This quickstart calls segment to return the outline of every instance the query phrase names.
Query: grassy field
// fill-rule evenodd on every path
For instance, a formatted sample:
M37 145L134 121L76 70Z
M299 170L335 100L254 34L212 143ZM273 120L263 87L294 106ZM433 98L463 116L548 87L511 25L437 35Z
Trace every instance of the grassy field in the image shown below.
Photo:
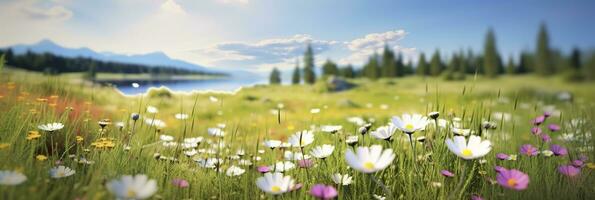
M505 76L495 79L468 76L466 81L447 81L437 78L410 77L379 81L352 80L358 87L344 92L326 92L322 83L312 86L258 86L243 89L235 94L222 93L178 94L163 90L153 90L142 96L123 96L113 88L97 86L82 82L73 82L71 76L55 77L17 70L5 70L0 77L0 157L0 170L17 171L28 178L19 185L0 185L1 199L112 199L118 197L109 184L124 175L144 174L157 183L157 190L149 194L148 199L314 199L309 190L316 184L332 185L337 191L339 199L468 199L478 196L488 199L594 199L595 195L593 140L591 136L595 114L595 83L567 83L558 77L542 78L531 76ZM363 125L354 123L354 118L372 124L371 132L387 124L393 116L416 112L424 115L434 111L440 112L440 122L449 125L436 127L431 119L425 130L417 130L412 137L425 137L424 141L410 143L408 136L397 129L389 140L375 139L369 132L362 136L358 130ZM256 169L285 160L297 166L283 173L302 185L301 189L277 195L268 194L257 187L256 180L264 175ZM375 144L392 149L395 157L388 166L373 173L364 173L346 162L346 151ZM450 151L444 143L460 129L469 129L471 133L491 142L491 151L481 158L465 160ZM528 186L519 190L509 189L498 181L495 166L518 170L529 176ZM290 141L290 136L301 130L313 130L314 141L302 148L288 147L271 149L264 146L264 140ZM287 152L308 154L316 147L324 144L334 145L334 152L325 159L310 158L314 166L300 168L301 159L288 159ZM532 133L532 120L545 112L552 113L540 127L552 138L548 143ZM76 171L73 175L54 179L48 171L60 164ZM559 168L579 159L585 164L575 167L581 171L573 176L560 173ZM353 178L351 185L336 185L330 177L335 173L347 174ZM542 151L559 144L568 150L567 155L549 156ZM523 144L530 144L541 152L534 157L519 153ZM57 131L43 131L38 125L60 122L65 126ZM196 147L183 145L184 138L204 138ZM326 133L320 128L326 125L337 125L343 128L335 133ZM143 197L138 190L128 188L121 197ZM208 129L219 127L226 133L224 137L210 136ZM358 144L352 147L346 143L347 136L358 136ZM502 160L496 158L497 153L504 153L517 158ZM454 173L453 178L441 175L441 169ZM547 125L560 125L560 130L549 131ZM103 128L98 123L106 118L111 122ZM228 176L228 171L242 172L239 176ZM147 107L156 107L158 112L148 113ZM139 120L131 119L131 113L139 113ZM39 133L39 137L33 139L31 131ZM186 156L193 149L197 150L196 155ZM484 130L485 120L492 125ZM187 181L189 186L180 183L180 179ZM187 114L188 118L180 117L179 113Z

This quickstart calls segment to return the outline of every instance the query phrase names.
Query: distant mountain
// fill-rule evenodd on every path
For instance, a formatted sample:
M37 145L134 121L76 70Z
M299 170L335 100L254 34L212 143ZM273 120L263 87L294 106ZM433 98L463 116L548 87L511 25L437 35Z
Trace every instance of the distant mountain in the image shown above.
M3 48L11 48L15 54L25 54L28 50L37 53L49 52L58 55L68 57L87 57L103 61L120 62L122 63L139 64L151 66L164 66L176 68L206 72L220 72L200 65L193 64L188 62L171 58L161 52L155 52L146 54L126 55L118 54L107 52L97 52L87 48L68 48L59 45L50 40L46 39L34 44L29 45L23 44L6 47Z

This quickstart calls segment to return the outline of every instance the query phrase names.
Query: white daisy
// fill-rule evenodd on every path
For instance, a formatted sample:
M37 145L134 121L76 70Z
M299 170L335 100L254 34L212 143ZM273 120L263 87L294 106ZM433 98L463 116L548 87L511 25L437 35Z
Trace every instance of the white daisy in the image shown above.
M51 177L56 179L61 178L67 177L75 174L75 170L73 170L67 167L63 166L59 166L50 169L50 175Z
M312 114L315 114L320 113L321 110L318 108L314 108L310 110L311 115Z
M341 130L342 128L342 126L340 125L324 125L320 127L320 130L323 132L331 133L335 133Z
M18 185L22 183L27 180L27 177L23 174L19 172L15 171L1 170L0 173L0 185Z
M208 130L207 130L209 135L217 137L224 137L225 133L222 129L218 128L208 128Z
M315 147L311 150L310 155L320 159L324 159L329 156L333 153L335 147L332 145L325 144L320 146Z
M183 120L188 119L189 115L188 117L188 114L180 113L176 114L175 113L175 118L179 120Z
M454 139L447 139L446 144L449 150L454 153L458 156L466 160L471 159L479 158L485 156L491 149L491 142L487 140L481 141L481 138L479 136L471 135L467 144L465 137L461 136L455 136Z
M190 150L186 151L184 151L184 154L189 157L196 155L198 153L197 150L193 149Z
M275 172L277 173L265 173L263 177L259 177L256 181L256 186L257 184L258 188L267 193L275 195L281 194L292 190L294 186L294 182L296 182L289 176L285 176L284 177L282 173Z
M166 142L170 142L174 140L174 137L169 135L160 135L160 140Z
M287 161L280 161L271 166L269 166L270 168L275 170L277 172L285 172L295 168L295 164L293 162Z
M314 134L309 130L303 130L305 131L301 131L294 134L288 138L288 142L294 147L302 147L306 146L310 144L314 141Z
M352 182L352 177L347 174L341 175L340 173L336 173L331 176L331 177L334 183L340 185L345 185L343 186L350 185Z
M347 121L354 124L358 126L362 126L367 123L366 122L363 118L359 117L351 117L347 118Z
M49 123L47 124L43 124L38 126L38 128L44 131L49 132L53 132L59 130L60 130L65 126L61 123Z
M226 175L231 177L232 176L239 176L243 174L244 174L245 170L241 168L234 165L230 166L226 171Z
M265 146L272 149L276 148L280 146L282 142L278 140L265 140L264 143Z
M380 127L370 133L370 135L377 139L386 140L390 140L394 133L397 129L398 128L391 123L388 124L390 125Z
M115 195L116 199L146 199L152 196L157 190L157 181L150 179L145 175L140 174L135 176L125 175L119 179L115 179L110 181L106 184L108 191Z
M372 173L383 169L389 166L392 162L395 157L395 155L391 149L387 149L383 150L381 145L373 145L370 147L358 147L355 154L352 149L347 149L345 157L349 166L361 172L366 173Z
M198 159L197 162L200 167L207 168L214 168L218 165L224 161L221 159L212 158L208 158L206 159Z
M148 106L147 108L147 112L153 114L154 114L158 113L158 109L156 107L152 106Z
M412 115L408 114L404 114L400 117L395 115L392 119L392 124L402 131L408 134L411 134L419 130L425 130L425 128L430 121L428 118L419 114L414 114Z
M452 127L452 131L455 135L462 136L468 136L471 132L472 134L472 130L471 129L467 129Z
M214 103L219 101L219 99L213 96L209 96L209 100Z
M305 155L300 152L285 151L284 154L285 161L286 160L294 161L296 160L300 160L309 159L310 157L309 155Z
M145 119L145 123L150 126L153 126L159 129L167 127L166 126L166 125L164 121L157 119Z
M354 145L358 143L359 139L360 138L356 135L352 136L347 136L346 140L344 141L349 145Z

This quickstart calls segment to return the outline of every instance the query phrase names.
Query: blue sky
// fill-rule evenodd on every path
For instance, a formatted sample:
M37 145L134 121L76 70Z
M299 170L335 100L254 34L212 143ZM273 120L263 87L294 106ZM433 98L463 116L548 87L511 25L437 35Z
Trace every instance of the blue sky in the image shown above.
M547 24L553 46L567 52L574 46L586 49L595 47L595 27L591 20L595 18L595 1L555 1L543 0L521 1L403 1L325 0L149 0L113 0L91 1L59 0L36 1L32 0L1 0L0 5L0 46L24 43L33 43L46 38L68 47L87 47L100 51L133 54L162 51L170 56L210 67L237 68L266 73L273 67L290 70L303 51L305 43L312 43L316 47L318 64L328 58L343 64L351 63L358 65L365 61L366 57L379 50L386 43L409 59L415 60L420 52L432 53L438 47L447 55L458 50L471 48L477 52L481 50L486 30L491 27L496 31L499 52L505 57L534 48L538 26L542 21Z

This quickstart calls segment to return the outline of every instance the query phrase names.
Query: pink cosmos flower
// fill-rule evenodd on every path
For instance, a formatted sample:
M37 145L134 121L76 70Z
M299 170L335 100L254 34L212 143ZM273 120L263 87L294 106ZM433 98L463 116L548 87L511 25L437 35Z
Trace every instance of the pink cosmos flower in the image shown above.
M454 174L451 172L447 170L441 170L441 175L445 176L446 177L454 177Z
M267 166L259 166L258 168L257 166L257 171L261 173L266 173L270 171L271 171L269 167Z
M500 153L496 154L496 157L500 160L507 160L509 159L509 155L503 153Z
M559 145L558 145L555 144L550 146L550 150L554 153L555 156L564 156L568 154L568 152L566 148Z
M176 178L172 180L172 184L177 187L181 188L185 188L189 187L189 182L183 179L179 178Z
M558 167L558 170L560 173L569 177L574 177L580 174L581 169L576 167L572 165L563 165Z
M526 174L518 170L514 169L508 170L504 169L504 170L498 173L496 178L499 184L504 187L510 189L519 190L523 190L527 188L529 181L529 176Z
M542 134L541 137L542 141L547 143L550 142L551 142L551 137L547 134Z
M549 130L553 132L559 131L561 129L559 125L555 124L549 124L548 127Z
M303 159L298 161L298 166L301 168L309 168L314 166L314 161L310 159Z
M326 200L335 198L338 194L337 190L333 187L334 186L328 185L329 186L322 184L316 184L311 188L310 193L313 196L319 199L321 199Z
M535 127L531 128L531 133L535 135L539 135L543 132L542 131L540 127Z
M537 126L541 124L545 121L545 116L541 115L542 116L539 116L532 120L532 123Z
M538 149L529 144L525 144L520 147L520 153L524 155L531 156L535 156L539 153Z

